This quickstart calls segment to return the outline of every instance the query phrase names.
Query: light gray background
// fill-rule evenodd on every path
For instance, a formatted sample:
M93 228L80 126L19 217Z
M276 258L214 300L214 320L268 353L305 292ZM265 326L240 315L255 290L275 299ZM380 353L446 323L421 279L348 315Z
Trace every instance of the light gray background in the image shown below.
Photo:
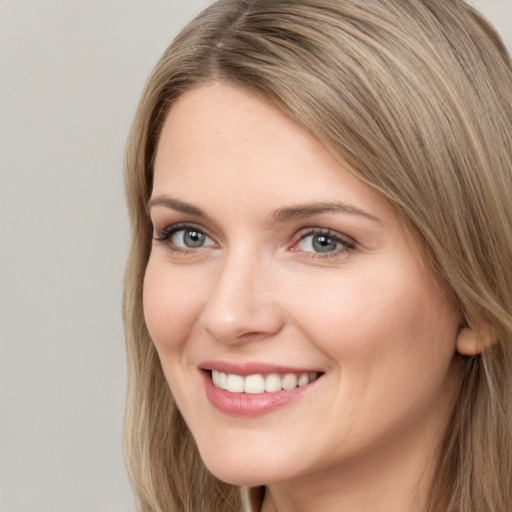
M125 380L125 358L121 318L122 273L128 244L128 228L122 188L122 164L124 143L143 83L162 51L184 22L209 2L205 0L0 0L0 508L0 512L117 512L133 510L132 497L122 465L121 441ZM481 0L475 2L495 23L512 46L512 0Z

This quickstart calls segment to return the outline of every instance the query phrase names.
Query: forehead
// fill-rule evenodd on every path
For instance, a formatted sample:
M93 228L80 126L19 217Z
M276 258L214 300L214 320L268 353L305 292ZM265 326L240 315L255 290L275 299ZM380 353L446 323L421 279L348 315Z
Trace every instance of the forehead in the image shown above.
M171 162L176 166L181 157L193 157L197 161L203 155L216 153L218 159L224 154L226 158L252 154L251 160L278 147L283 156L299 147L306 152L312 153L324 152L319 143L307 132L281 112L253 93L231 85L214 82L198 86L182 94L173 105L166 118L157 148L156 161L156 169ZM186 153L195 146L199 151L192 150L190 154ZM259 145L259 151L254 151Z
M208 83L186 92L173 105L164 123L156 155L153 195L169 194L179 199L199 201L205 206L222 198L226 208L246 209L246 202L254 203L261 210L305 202L346 202L372 213L389 216L395 216L394 210L385 198L346 170L311 134L284 114L255 95L236 87L217 83Z

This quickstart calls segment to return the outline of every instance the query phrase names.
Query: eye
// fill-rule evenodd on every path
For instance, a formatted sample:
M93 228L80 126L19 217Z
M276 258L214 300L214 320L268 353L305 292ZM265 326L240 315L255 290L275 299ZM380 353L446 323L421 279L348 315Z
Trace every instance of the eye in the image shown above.
M303 235L293 249L309 253L330 255L348 251L354 247L354 242L329 231L322 230L320 231L310 232Z
M215 245L214 241L200 229L194 226L175 225L168 227L160 236L155 236L155 240L161 242L166 242L172 250L185 250L197 249L205 247L211 247Z
M174 245L178 247L189 248L195 248L213 245L213 241L204 233L196 229L181 229L176 231L170 236L170 240Z

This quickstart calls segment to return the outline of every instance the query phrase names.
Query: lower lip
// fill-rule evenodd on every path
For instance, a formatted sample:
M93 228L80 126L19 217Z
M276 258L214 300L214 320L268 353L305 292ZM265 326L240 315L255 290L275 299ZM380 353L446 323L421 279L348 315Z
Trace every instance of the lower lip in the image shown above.
M283 390L271 393L261 393L257 394L241 393L232 393L220 388L216 387L211 380L210 373L202 371L205 384L206 395L212 405L223 413L233 415L251 417L267 414L277 410L298 399L310 390L312 383L302 387L298 387L291 390Z

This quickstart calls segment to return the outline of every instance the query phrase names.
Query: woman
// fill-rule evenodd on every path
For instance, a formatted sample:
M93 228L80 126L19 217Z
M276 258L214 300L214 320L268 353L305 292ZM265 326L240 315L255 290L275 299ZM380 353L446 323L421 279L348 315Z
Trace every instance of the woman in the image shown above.
M415 0L219 0L185 28L161 58L146 87L133 126L127 153L127 190L133 237L125 290L125 312L130 378L126 433L127 463L143 511L305 511L511 511L511 479L512 207L512 72L509 58L496 32L463 1Z

